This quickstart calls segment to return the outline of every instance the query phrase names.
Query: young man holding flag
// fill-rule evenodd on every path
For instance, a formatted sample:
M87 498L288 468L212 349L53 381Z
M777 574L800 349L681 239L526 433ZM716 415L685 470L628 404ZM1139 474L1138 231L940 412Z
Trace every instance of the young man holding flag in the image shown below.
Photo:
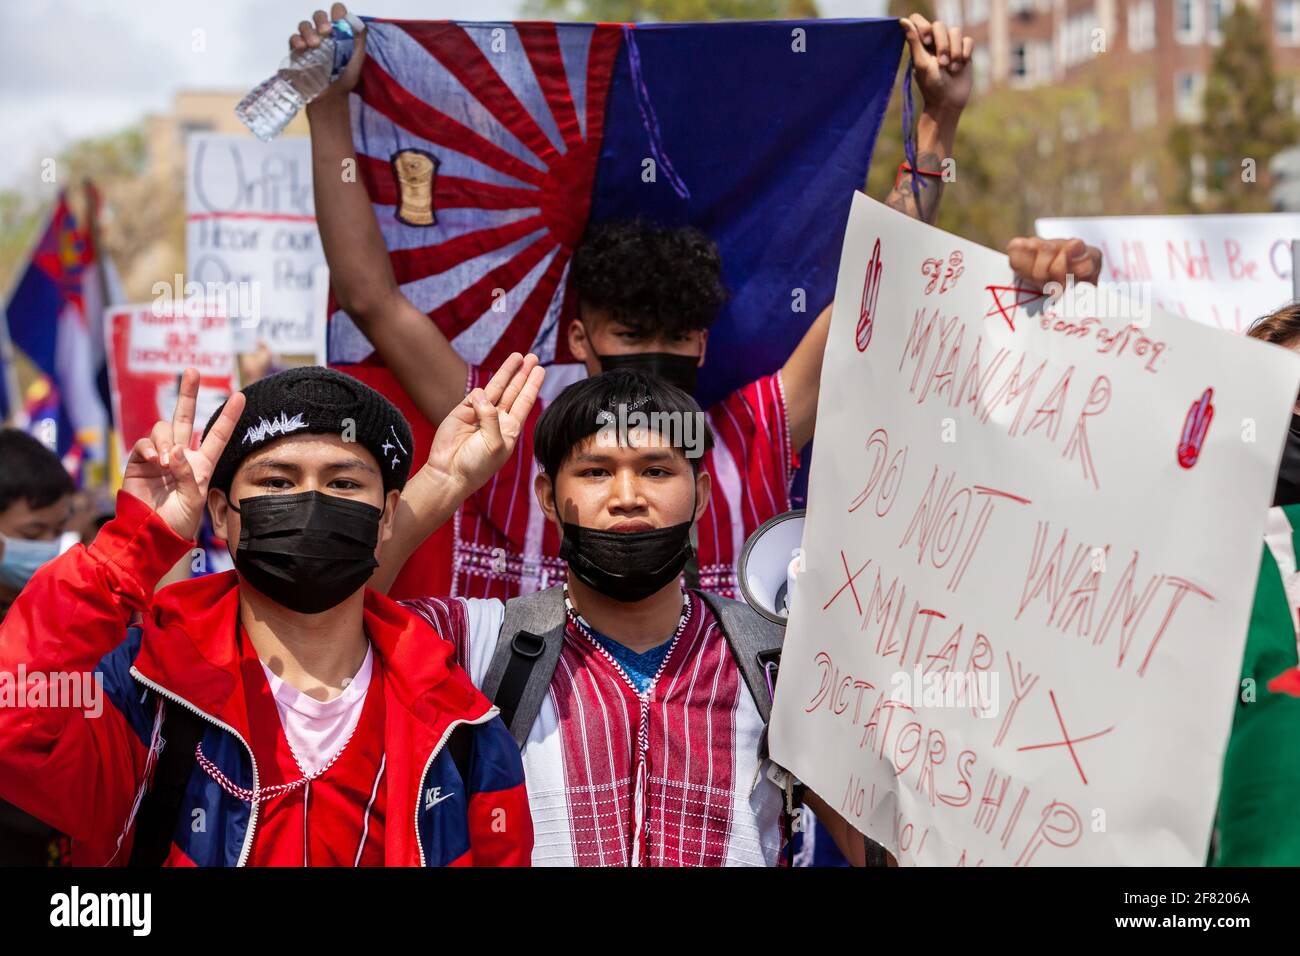
M652 371L691 391L696 370L704 364L709 329L725 297L717 248L697 230L657 228L643 223L609 222L593 226L574 252L568 280L578 302L579 317L564 331L577 364L551 366L536 414L570 384L609 368L630 367ZM362 330L425 418L438 423L468 392L488 380L485 370L467 363L438 328L398 287L367 191L357 179L339 173L357 165L347 94L356 87L366 57L364 31L342 76L309 106L317 218L338 304ZM801 448L812 438L830 310L827 305L780 370L753 381L708 410L717 441L703 465L717 480L712 508L697 525L696 571L700 587L729 596L738 592L734 567L746 537L767 519L790 508L789 493ZM514 457L480 492L468 500L454 520L453 594L504 598L545 588L565 576L558 533L531 496L532 420ZM956 29L915 16L902 22L925 104L918 122L917 163L923 172L934 173L951 154L958 120L972 89L971 40ZM938 175L925 175L914 188L910 171L902 174L887 202L901 211L933 223L945 182ZM292 51L315 47L347 10L335 3L329 18L320 10L289 40ZM401 524L391 554L409 554L431 534L432 527Z

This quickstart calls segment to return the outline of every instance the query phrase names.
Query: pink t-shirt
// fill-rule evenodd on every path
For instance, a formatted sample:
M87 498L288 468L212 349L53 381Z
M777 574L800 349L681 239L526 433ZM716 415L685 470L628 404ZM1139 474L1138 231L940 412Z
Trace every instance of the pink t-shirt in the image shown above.
M288 742L303 774L309 776L319 771L341 750L357 726L373 671L373 649L369 647L359 670L339 696L329 701L320 701L298 690L276 675L262 663L280 718Z

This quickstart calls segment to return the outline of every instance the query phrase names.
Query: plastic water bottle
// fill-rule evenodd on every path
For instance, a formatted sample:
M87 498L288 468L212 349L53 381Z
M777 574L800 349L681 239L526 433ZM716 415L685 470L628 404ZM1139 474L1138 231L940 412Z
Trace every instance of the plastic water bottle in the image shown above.
M351 56L354 36L365 28L361 20L350 13L346 20L334 21L332 35L324 38L319 46L294 52L284 60L276 74L261 83L246 95L235 108L236 115L260 140L269 141L277 137L299 111L321 94L345 67Z

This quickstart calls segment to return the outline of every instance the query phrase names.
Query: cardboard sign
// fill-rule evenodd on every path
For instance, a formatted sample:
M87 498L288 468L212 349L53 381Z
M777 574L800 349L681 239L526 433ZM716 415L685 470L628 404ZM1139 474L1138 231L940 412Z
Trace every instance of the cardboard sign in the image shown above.
M314 215L309 141L304 138L286 138L267 143L246 136L192 135L187 142L187 274L172 293L175 299L204 295L210 309L226 311L234 320L235 348L240 354L255 351L260 338L275 354L312 355L317 364L324 364L325 312L316 309L324 259Z
M1014 282L1006 256L951 236L856 195L847 232L824 366L803 548L770 728L772 758L795 773L831 806L909 865L1202 864L1205 860L1267 510L1300 375L1300 357L1286 349L1230 335L1168 315L1112 315L1065 298L1050 303Z
M1044 218L1036 221L1037 235L1047 238L1080 238L1102 250L1105 281L1138 285L1155 307L1229 332L1244 333L1254 321L1292 301L1293 265L1291 241L1300 238L1300 213L1263 213L1259 214L1069 218Z
M225 316L145 304L110 307L104 314L111 397L124 455L161 420L170 421L175 406L181 372L192 366L200 371L200 390L197 398L193 447L197 447L202 428L216 408L230 395L235 386L230 320Z

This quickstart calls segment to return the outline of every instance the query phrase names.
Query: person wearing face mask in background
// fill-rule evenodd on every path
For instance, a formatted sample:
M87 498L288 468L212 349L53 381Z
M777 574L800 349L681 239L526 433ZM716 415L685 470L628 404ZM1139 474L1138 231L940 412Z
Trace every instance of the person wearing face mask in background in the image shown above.
M114 518L93 539L49 563L18 597L0 628L0 671L93 676L80 701L65 695L20 699L0 710L0 796L70 835L75 865L526 865L533 841L519 756L496 712L452 660L454 649L421 619L365 586L390 532L410 465L408 424L387 400L355 379L324 368L299 368L270 376L235 394L211 417L198 450L190 450L199 374L186 370L172 422L161 422L131 450ZM517 358L492 381L472 415L491 416L492 428L448 460L464 474L490 473L509 453L518 431L511 414L526 415L541 377ZM233 552L235 570L153 590L160 576L191 550L204 506ZM176 825L201 809L207 824L200 830Z
M50 562L60 553L62 536L70 515L75 485L57 457L36 438L15 428L0 429L0 621L5 617L11 604L40 567ZM63 841L57 831L11 805L0 800L0 865L48 865L61 860Z
M0 429L0 620L38 568L57 557L61 550L61 538L70 517L75 486L58 458L34 437L17 429Z
M771 866L788 864L792 824L801 798L821 818L837 821L831 832L852 861L865 862L864 844L847 838L850 829L826 804L767 759L766 728L783 632L742 603L680 585L680 576L692 554L691 528L708 514L714 482L704 463L714 439L705 414L689 394L644 371L617 368L571 384L546 407L531 442L540 466L532 487L568 568L566 584L504 602L495 598L426 597L405 603L457 646L457 659L500 710L522 752L531 811L539 824L532 859L534 866ZM407 487L402 519L415 518L422 527L450 519L460 504L456 497L429 498L426 490L454 485L442 463L457 444L474 440L473 393L438 430L422 482ZM386 566L375 581L380 588L396 571Z

